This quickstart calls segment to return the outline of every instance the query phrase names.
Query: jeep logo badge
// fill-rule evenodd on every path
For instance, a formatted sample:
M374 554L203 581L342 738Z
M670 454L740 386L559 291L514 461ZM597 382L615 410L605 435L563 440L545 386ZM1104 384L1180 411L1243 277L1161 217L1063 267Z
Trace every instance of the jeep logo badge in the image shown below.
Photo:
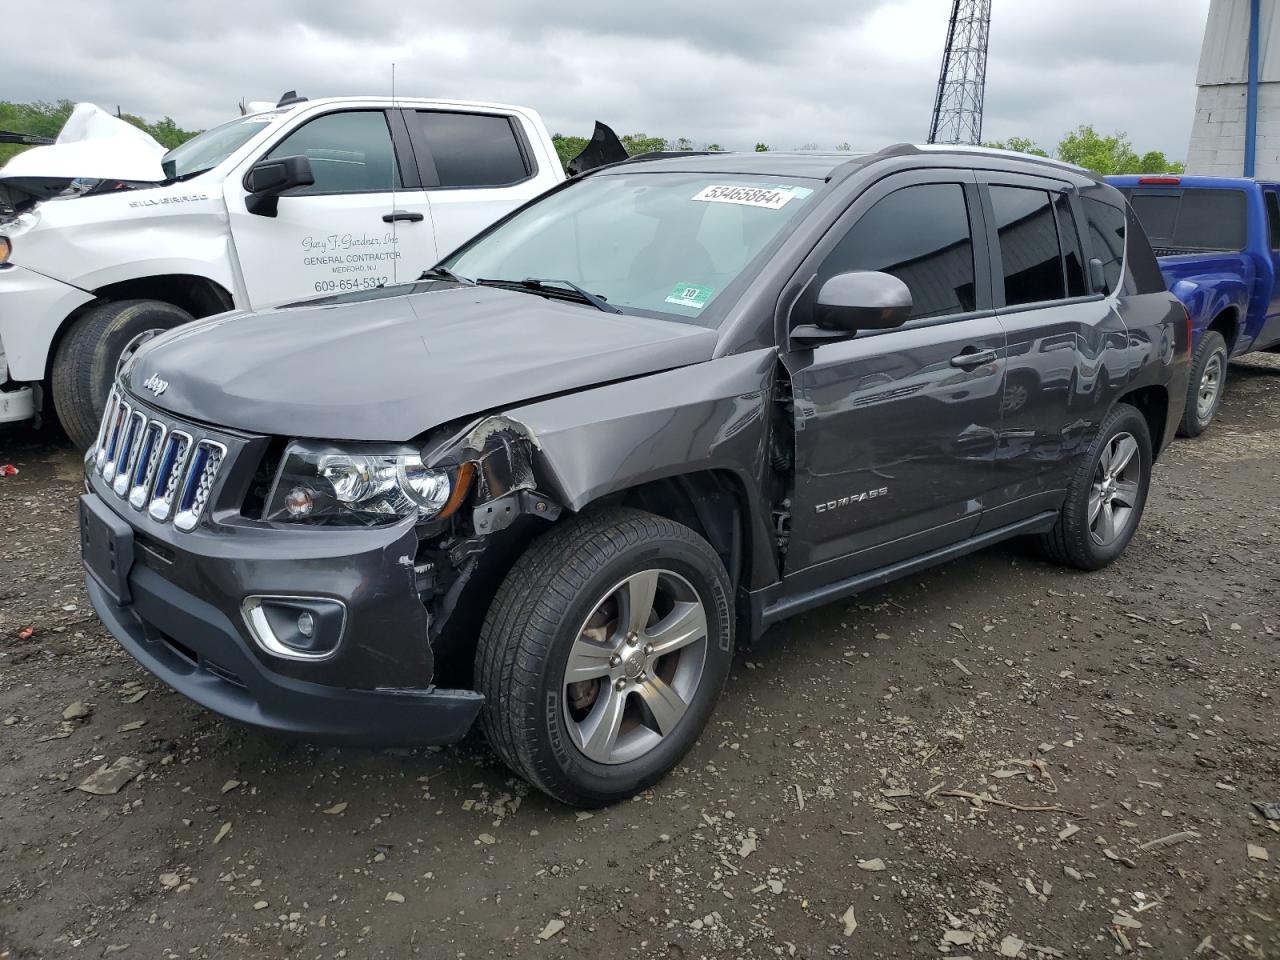
M142 387L148 389L157 397L163 393L168 387L168 381L161 379L158 375L153 373L149 378L142 383Z

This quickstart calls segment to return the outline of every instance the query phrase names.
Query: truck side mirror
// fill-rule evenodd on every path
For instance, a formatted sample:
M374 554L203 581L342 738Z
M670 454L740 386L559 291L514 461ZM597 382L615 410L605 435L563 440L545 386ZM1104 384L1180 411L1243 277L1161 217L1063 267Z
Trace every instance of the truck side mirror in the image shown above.
M913 302L909 288L898 278L884 272L854 271L832 276L822 285L813 308L814 323L795 327L791 333L792 344L803 346L849 338L862 330L881 330L899 327L910 318Z
M243 185L249 195L246 199L246 208L252 214L268 217L277 217L279 195L296 187L313 185L315 181L309 160L304 156L288 156L279 158L269 158L256 162L245 175Z

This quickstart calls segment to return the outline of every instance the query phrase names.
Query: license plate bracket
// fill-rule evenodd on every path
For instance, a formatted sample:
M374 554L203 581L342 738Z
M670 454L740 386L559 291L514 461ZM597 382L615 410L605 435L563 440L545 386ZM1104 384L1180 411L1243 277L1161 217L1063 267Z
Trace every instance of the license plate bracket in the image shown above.
M82 553L82 561L87 571L119 607L132 602L128 578L134 559L133 529L109 509L96 494L85 494L80 497L79 512Z

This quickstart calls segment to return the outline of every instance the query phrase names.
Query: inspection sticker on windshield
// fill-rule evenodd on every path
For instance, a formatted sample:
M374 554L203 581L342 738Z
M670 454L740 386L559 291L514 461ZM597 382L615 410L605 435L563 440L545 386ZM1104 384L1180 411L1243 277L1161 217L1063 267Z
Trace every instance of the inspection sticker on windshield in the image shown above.
M666 299L667 303L699 309L703 308L709 300L714 291L713 287L682 283L677 285Z
M802 196L796 188L757 187L736 185L714 185L705 188L691 199L695 201L725 203L779 210L792 200Z

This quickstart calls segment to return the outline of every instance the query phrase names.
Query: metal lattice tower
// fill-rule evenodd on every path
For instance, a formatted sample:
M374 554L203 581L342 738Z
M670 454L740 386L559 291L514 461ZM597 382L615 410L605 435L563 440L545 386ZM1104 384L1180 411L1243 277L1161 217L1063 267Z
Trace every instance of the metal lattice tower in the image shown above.
M986 66L992 0L953 0L952 10L928 141L934 143L981 144L981 137Z

